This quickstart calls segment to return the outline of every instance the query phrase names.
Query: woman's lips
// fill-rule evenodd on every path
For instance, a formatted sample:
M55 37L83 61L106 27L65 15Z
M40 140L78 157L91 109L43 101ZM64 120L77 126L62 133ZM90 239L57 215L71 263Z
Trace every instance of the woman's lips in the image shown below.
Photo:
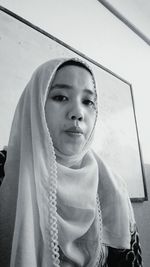
M75 136L82 136L83 135L83 131L82 130L80 127L76 127L75 126L71 127L65 130L65 131L68 135Z

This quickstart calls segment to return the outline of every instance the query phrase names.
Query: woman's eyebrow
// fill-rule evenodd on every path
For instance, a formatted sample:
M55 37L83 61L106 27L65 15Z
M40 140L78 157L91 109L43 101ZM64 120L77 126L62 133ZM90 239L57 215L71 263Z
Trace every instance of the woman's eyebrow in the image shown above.
M84 92L92 96L95 95L95 91L88 89L84 89Z
M51 87L51 91L57 88L58 89L73 89L73 86L66 84L61 84L63 83L59 84L55 84ZM83 91L88 94L91 95L95 95L95 92L93 90L89 89L84 89Z
M71 89L72 87L73 86L66 84L61 84L63 83L59 84L56 84L52 85L51 90L53 90L57 88L60 89L65 89L63 88L67 89Z

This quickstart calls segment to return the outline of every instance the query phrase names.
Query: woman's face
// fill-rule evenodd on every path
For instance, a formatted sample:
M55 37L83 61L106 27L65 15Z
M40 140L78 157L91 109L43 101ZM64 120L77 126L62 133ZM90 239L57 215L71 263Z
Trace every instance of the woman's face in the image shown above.
M90 136L94 126L96 118L96 98L93 80L91 74L85 68L78 66L68 65L63 67L57 71L51 86L45 107L46 119L47 123L53 142L55 148L62 153L66 155L71 156L75 155L81 152L84 146L87 142Z

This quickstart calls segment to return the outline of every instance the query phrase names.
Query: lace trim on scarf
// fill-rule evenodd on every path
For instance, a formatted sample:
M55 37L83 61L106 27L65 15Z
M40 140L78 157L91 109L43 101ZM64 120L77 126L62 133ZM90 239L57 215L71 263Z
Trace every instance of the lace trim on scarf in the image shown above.
M59 250L58 237L58 233L57 214L57 171L56 158L52 142L51 137L50 140L50 152L52 156L51 160L50 171L50 179L49 198L49 221L50 231L48 236L50 236L49 241L48 239L49 247L50 251L52 255L53 266L58 267L60 267Z
M99 228L99 241L98 252L97 250L98 255L95 267L101 266L101 262L103 261L102 244L102 218L101 209L100 202L98 194L97 195L96 199L97 203L98 212Z
M102 218L101 208L99 196L97 193L97 199L96 197L97 203L98 212L99 220L99 235L100 239L99 240L100 242L98 248L98 255L97 259L96 264L94 267L107 267L108 250L108 246L107 248L102 242L102 227L103 229Z

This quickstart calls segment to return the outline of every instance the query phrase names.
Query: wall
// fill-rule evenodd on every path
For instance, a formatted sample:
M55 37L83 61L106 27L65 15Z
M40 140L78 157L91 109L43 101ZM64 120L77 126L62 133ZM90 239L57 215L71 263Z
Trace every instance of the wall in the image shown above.
M150 175L149 171L150 157L150 144L149 140L150 132L150 128L147 121L150 112L149 99L149 90L148 86L150 82L149 80L150 58L150 47L136 35L99 3L98 1L90 0L82 1L84 0L46 0L42 2L38 2L34 0L28 0L24 1L14 0L12 4L12 0L1 0L0 4L45 30L58 38L111 70L125 79L132 83L134 96L137 119L144 163L146 168L148 192L150 195ZM140 234L143 249L144 265L145 267L149 267L150 255L148 249L150 241L150 202L149 201L142 203L134 203L133 205Z

